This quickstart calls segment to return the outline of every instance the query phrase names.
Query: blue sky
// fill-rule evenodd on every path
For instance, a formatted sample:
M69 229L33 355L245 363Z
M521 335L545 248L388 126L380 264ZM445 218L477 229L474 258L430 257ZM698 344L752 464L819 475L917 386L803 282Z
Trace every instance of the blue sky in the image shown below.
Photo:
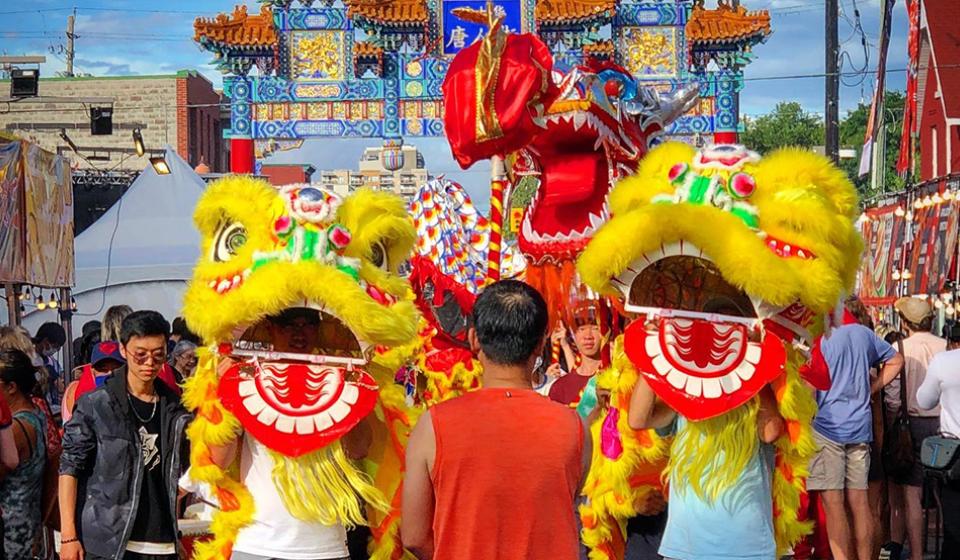
M62 50L67 17L74 5L78 8L75 71L99 75L164 74L187 68L199 70L219 87L220 75L209 63L211 56L192 42L194 18L233 10L234 0L167 0L163 3L108 0L6 0L0 8L0 54L46 54L48 61L41 67L42 76L51 76L64 68ZM799 101L809 112L823 112L824 62L823 34L824 0L743 0L748 9L770 9L774 32L766 43L755 48L756 60L747 68L745 88L741 96L741 113L753 116L769 111L780 101ZM875 69L881 0L840 0L842 12L839 28L843 51L843 72ZM467 185L483 181L486 169L472 169L466 174L459 173L442 141L417 141L434 173L446 172ZM310 149L321 168L354 167L364 146L374 141L340 143L335 151L321 141ZM903 0L895 6L888 69L903 69L906 64L906 12ZM858 76L844 76L841 91L841 113L855 107L862 100L869 102L873 89L873 72ZM865 62L859 34L854 27L856 10L860 12L860 22L868 42L869 60ZM888 73L888 89L904 89L905 75L902 71ZM248 0L249 12L257 13L259 4ZM707 0L708 7L716 4L715 0ZM469 189L479 194L483 189Z

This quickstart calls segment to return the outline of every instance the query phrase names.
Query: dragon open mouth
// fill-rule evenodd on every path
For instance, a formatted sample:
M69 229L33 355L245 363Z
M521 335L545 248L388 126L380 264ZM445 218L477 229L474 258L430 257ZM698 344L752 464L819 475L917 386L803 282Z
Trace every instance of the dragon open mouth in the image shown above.
M221 351L241 360L223 375L218 392L225 407L238 418L245 429L273 450L292 457L317 450L345 434L371 412L376 400L377 385L371 376L361 368L366 362L364 346L343 322L319 307L306 303L304 307L289 308L246 328L234 343Z
M693 420L705 419L729 411L750 399L765 385L781 373L785 359L782 344L774 334L760 331L757 307L748 295L725 280L717 267L699 249L688 243L678 242L646 254L629 266L614 282L625 294L625 309L638 317L625 331L624 345L627 355L644 375L656 393L678 412Z

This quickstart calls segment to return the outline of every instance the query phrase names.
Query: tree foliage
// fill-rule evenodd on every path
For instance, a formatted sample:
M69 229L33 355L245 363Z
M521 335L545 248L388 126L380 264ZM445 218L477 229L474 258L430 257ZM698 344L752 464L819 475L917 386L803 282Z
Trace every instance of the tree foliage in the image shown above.
M870 104L860 104L857 108L849 113L840 125L840 145L846 148L854 148L857 154L857 158L841 160L840 165L848 174L862 196L868 197L878 193L872 191L870 173L858 178L860 158L866 133ZM884 127L886 132L884 147L884 188L887 192L902 189L905 181L896 174L896 161L898 156L904 103L904 93L896 91L887 91L885 95Z
M763 154L781 147L792 146L810 149L824 144L824 129L822 121L818 116L805 111L799 102L781 102L769 113L745 122L744 130L740 140L751 149Z
M762 154L781 147L793 146L811 149L825 145L825 132L823 122L820 116L805 111L799 102L781 102L769 113L750 120L744 119L744 131L741 135L741 143ZM858 176L860 159L865 137L870 104L861 104L854 110L849 112L840 123L840 144L842 148L856 150L856 157L840 160L840 166L848 175L863 197L872 196L870 175ZM895 167L898 152L903 110L904 96L902 92L887 91L885 98L885 123L886 135L884 161L885 191L897 190L903 188L903 180L896 174Z

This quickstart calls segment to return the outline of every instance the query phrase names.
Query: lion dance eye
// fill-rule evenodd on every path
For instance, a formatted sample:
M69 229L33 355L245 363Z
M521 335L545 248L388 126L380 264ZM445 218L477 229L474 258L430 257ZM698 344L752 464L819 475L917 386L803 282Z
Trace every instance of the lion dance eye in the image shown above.
M239 250L246 244L247 238L247 234L245 229L241 223L233 222L222 227L216 237L213 257L216 262L224 262L229 260L236 255Z
M371 249L371 260L373 264L379 268L383 269L387 269L387 261L385 249L382 244L378 242L379 243L374 243Z

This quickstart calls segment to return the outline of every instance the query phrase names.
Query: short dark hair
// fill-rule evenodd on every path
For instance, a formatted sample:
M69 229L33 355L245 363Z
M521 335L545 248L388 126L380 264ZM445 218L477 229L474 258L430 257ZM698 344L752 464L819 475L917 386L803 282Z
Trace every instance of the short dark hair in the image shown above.
M540 293L527 284L513 280L504 280L492 284L484 289L474 304L472 319L481 350L494 363L506 365L522 364L528 360L537 350L546 335L548 316L546 304Z
M37 384L36 369L31 360L25 353L19 350L12 349L8 350L0 351L0 378L6 383L16 385L20 393L28 397L32 397Z
M904 316L903 313L899 313L900 318L903 323L905 323L909 330L916 333L925 332L929 332L932 330L933 318L929 316L922 319L919 323L911 321Z
M56 346L62 346L66 341L66 334L63 326L55 322L48 322L41 325L37 331L34 341L36 343L46 340Z
M132 337L161 336L168 339L170 335L170 325L162 315L156 311L146 310L132 312L124 318L121 325L120 340L121 344L126 345Z

